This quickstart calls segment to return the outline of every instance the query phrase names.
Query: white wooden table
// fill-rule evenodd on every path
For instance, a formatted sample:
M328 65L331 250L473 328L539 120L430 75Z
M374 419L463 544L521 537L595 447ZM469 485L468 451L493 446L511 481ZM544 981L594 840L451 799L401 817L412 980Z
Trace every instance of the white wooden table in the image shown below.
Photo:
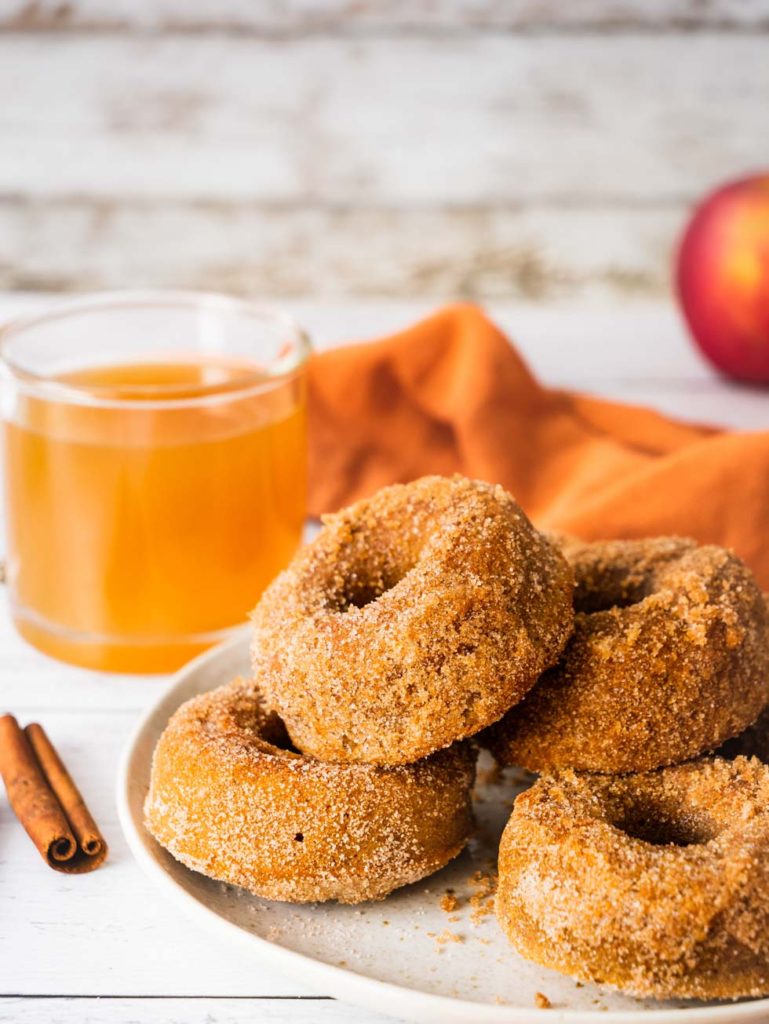
M164 689L166 678L109 677L61 665L28 648L12 631L3 594L0 609L0 711L11 710L24 723L35 719L43 722L77 779L112 848L107 866L91 875L70 877L49 871L0 797L0 1021L78 1022L181 1021L191 1024L206 1022L384 1022L384 1018L305 992L299 982L274 975L248 954L212 940L167 905L133 863L118 826L113 793L117 759L138 715ZM553 310L496 305L491 312L515 338L536 372L547 382L652 405L681 416L749 429L769 429L769 392L750 390L716 379L696 356L673 309L659 305L613 308L572 307ZM404 325L430 308L427 304L317 306L294 302L292 309L307 323L320 348L345 339L373 336ZM31 302L29 297L0 296L0 319Z

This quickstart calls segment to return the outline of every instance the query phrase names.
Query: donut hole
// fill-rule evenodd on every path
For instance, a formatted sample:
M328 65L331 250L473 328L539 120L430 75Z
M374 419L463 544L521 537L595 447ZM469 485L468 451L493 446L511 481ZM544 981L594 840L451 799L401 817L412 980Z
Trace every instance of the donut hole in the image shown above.
M254 742L262 746L266 744L278 752L296 756L301 754L292 741L285 724L276 712L269 710L265 707L261 693L256 688L242 684L240 690L236 690L232 697L232 703L223 709L212 709L199 723L202 730L214 738L221 735L237 734L246 744Z
M393 588L400 580L377 583L370 581L357 582L346 590L341 600L342 610L346 611L352 608L361 609L373 603L389 590Z
M633 839L655 846L664 846L687 847L706 844L715 837L716 831L711 821L700 813L689 812L684 808L673 809L659 805L655 800L644 800L625 808L619 817L613 823L615 827Z
M591 594L580 600L575 597L575 611L589 614L619 609L627 608L639 603L644 598L642 597L635 599L628 596L624 596L616 599L607 594L597 594Z
M387 563L378 565L365 564L343 575L342 591L337 596L338 609L343 612L352 609L361 609L375 602L400 583L413 566Z
M668 538L662 538L656 541L632 540L602 543L590 546L575 558L573 565L577 582L573 604L577 612L590 613L626 608L640 603L650 596L667 588L672 574L677 573L683 557L695 547L694 542Z
M378 520L353 528L343 548L335 553L335 558L326 571L326 579L329 586L326 596L329 608L341 612L364 608L376 602L405 578L424 556L426 543L423 523L417 517L405 528L394 529L386 523Z
M284 722L276 713L271 712L260 723L261 737L274 748L293 754L301 754L292 741Z
M653 586L650 580L629 576L625 573L607 572L579 581L574 596L574 607L576 612L589 614L617 609L627 608L640 603L653 592Z

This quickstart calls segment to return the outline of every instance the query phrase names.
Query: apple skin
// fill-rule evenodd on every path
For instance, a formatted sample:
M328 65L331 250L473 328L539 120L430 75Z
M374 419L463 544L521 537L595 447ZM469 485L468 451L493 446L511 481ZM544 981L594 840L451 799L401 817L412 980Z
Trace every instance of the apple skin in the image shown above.
M769 172L728 183L711 194L697 207L681 241L677 264L677 286L679 298L692 335L705 356L725 375L752 383L769 383Z

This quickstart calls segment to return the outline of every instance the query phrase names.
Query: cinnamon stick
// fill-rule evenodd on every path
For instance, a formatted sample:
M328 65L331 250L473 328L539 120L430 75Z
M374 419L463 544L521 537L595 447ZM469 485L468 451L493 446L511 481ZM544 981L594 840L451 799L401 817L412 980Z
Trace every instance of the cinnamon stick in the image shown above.
M0 770L12 809L43 857L53 869L70 873L81 873L93 870L103 862L107 854L107 846L70 775L41 727L35 723L22 730L13 715L0 715Z

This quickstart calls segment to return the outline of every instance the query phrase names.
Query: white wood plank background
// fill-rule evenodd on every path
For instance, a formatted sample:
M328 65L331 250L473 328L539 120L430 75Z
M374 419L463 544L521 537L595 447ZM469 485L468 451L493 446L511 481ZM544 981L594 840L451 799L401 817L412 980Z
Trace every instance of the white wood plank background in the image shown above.
M298 983L265 970L242 949L220 944L199 932L160 898L132 861L118 828L113 794L115 770L122 747L140 711L154 700L166 682L161 678L108 677L60 665L26 647L13 633L0 587L0 711L11 710L23 721L42 720L80 784L110 843L112 856L103 871L73 879L47 870L0 798L0 1022L72 1024L178 1021L190 1024L241 1024L254 1020L291 1024L315 1021L325 1024L386 1024L382 1017L327 1000L309 999ZM741 388L716 378L698 358L675 314L668 305L642 304L617 310L571 307L555 310L529 305L493 305L492 314L516 339L535 370L548 383L587 389L613 397L633 397L678 414L746 428L769 429L768 393ZM320 349L350 338L366 338L401 327L430 309L429 301L402 303L292 304L292 310L309 326ZM0 296L0 320L48 299Z
M0 23L23 30L100 30L118 27L124 30L173 30L177 31L224 30L263 32L326 30L346 32L370 29L462 29L481 26L496 29L546 28L551 31L586 27L595 28L643 27L657 31L680 27L697 30L706 27L740 30L767 26L769 13L763 0L581 0L577 3L564 3L560 0L457 0L357 0L281 0L280 4L269 0L171 0L76 0L67 4L58 0L6 0L0 16Z
M671 255L690 206L710 185L766 166L769 135L769 0L586 0L577 4L524 0L452 0L446 4L293 0L289 3L162 0L5 0L0 23L0 288L50 290L144 284L196 286L284 296L377 297L474 296L547 302L664 296L669 284Z

